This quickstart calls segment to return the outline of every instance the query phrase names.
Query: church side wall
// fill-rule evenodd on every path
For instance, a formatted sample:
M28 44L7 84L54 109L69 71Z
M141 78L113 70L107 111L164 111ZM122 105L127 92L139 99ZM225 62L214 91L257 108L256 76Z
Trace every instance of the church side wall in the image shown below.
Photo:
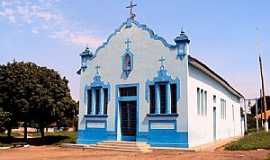
M214 141L213 112L213 107L216 107L216 138L217 140L235 136L241 136L241 127L240 104L240 99L233 95L220 84L193 66L189 65L189 80L188 95L189 109L188 113L189 137L189 147L191 147L207 143ZM198 115L197 110L197 89L198 87L203 90L207 91L207 116ZM226 119L221 119L221 98L226 100ZM213 99L214 94L216 97L216 101L214 104ZM234 120L233 117L233 107L234 109Z

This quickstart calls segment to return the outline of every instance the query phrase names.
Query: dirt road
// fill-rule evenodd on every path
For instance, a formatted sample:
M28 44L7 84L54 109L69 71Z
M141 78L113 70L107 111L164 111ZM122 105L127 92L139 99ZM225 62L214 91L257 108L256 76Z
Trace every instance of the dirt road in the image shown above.
M263 159L269 155L270 155L270 150L246 151L240 151L234 152L224 151L220 148L218 151L210 152L184 152L177 150L154 150L153 152L144 154L140 153L134 153L113 151L93 150L88 150L65 148L46 146L39 146L41 147L18 148L16 149L0 150L0 160L259 160Z

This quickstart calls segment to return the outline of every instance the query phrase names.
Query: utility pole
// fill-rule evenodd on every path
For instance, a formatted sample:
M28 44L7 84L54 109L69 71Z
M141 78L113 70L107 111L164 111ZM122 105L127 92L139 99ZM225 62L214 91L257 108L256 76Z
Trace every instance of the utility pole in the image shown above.
M261 127L263 128L264 127L263 118L263 110L264 112L263 105L263 100L262 91L260 88L260 103L261 117Z
M244 120L245 126L244 124L245 129L245 133L246 135L248 131L247 122L247 106L246 101L248 100L244 99L244 111L245 109L244 114Z
M256 114L255 112L256 116L256 127L257 133L259 131L259 127L258 116L258 101L256 98L255 110Z
M263 72L262 67L262 63L261 56L259 56L260 71L261 75L262 90L263 99L264 113L264 127L266 132L268 132L268 122L266 114L267 109L266 100L265 94L264 83Z

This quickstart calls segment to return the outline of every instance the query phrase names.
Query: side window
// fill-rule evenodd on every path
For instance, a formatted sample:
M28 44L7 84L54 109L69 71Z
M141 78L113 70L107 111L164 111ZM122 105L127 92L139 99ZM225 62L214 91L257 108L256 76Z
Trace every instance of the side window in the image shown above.
M200 110L201 106L200 108L201 104L201 95L200 88L197 88L197 114L200 115L201 113L201 108Z
M213 95L213 103L216 103L216 95Z
M207 104L208 106L207 101L208 103L207 98L207 91L199 88L197 88L197 113L198 115L207 116Z
M226 119L226 109L227 111L226 106L226 101L223 99L220 100L220 104L221 108L220 106L221 110L221 119Z

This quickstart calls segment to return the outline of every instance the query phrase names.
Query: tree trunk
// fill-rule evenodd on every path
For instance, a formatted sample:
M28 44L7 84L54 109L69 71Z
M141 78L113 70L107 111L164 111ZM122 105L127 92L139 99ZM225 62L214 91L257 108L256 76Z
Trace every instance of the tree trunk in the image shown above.
M24 142L27 143L28 143L27 132L27 122L25 120L23 127L24 125Z
M45 134L44 133L44 128L42 126L40 129L42 139L44 139Z
M42 121L39 125L40 129L41 136L42 140L43 140L45 136L44 131L44 126Z
M12 127L10 125L7 129L7 134L8 138L11 138Z

